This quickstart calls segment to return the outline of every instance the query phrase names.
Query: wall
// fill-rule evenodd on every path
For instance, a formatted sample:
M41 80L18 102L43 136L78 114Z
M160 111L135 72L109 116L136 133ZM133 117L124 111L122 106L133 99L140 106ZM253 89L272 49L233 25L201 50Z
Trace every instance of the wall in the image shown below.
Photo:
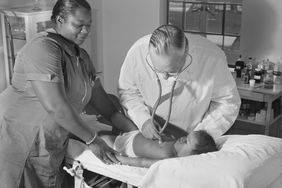
M22 5L31 4L32 2L32 0L1 0L0 3L0 7L10 7L18 5Z
M272 0L243 0L243 10L242 21L243 19L242 27L242 31L241 50L244 57L254 57L258 59L264 59L268 58L274 62L281 61L282 51L282 24L281 20L282 14L282 1Z
M102 30L102 49L103 47L102 56L103 57L99 59L103 61L103 80L104 86L107 92L116 94L117 85L120 69L126 54L132 44L139 38L147 34L152 32L155 28L162 24L166 22L165 13L166 15L165 0L104 0L102 3L102 21L101 25L103 29Z

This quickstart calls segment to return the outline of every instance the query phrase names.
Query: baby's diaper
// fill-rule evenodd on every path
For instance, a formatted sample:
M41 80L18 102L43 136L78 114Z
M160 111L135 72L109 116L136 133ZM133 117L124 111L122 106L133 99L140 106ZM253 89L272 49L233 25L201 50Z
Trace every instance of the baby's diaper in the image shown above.
M131 157L137 157L134 152L133 147L133 141L135 137L141 131L137 130L135 131L127 132L122 134L122 135L117 136L117 138L115 140L113 147L115 150L123 154L124 155Z

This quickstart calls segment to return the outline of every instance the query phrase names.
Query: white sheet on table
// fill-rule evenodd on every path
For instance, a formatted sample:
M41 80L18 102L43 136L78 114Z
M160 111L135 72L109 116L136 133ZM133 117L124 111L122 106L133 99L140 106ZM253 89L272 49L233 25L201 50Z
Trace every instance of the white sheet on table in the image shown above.
M215 141L222 147L220 151L204 154L179 158L170 159L161 161L153 165L149 170L142 181L140 187L149 188L159 187L166 188L174 187L181 188L253 188L266 188L282 174L282 139L259 135L249 135L245 136L233 135L224 136Z
M141 180L145 175L148 170L147 168L142 168L123 165L107 165L103 163L82 143L78 141L70 139L69 144L68 150L67 157L81 162L84 168L90 171L95 172L108 177L137 186L140 185Z
M117 165L107 165L98 160L91 151L87 150L83 144L71 139L68 150L68 157L81 161L85 168L91 171L99 173L106 176L144 188L167 188L176 187L193 188L266 188L282 175L282 139L261 135L227 135L216 140L217 144L221 147L220 151L216 152L180 158L162 160L155 164L150 169ZM83 118L91 128L96 131L103 130L110 130L110 127L96 121L96 117L92 116L84 115ZM281 180L275 182L275 188L282 188L279 184L282 182Z

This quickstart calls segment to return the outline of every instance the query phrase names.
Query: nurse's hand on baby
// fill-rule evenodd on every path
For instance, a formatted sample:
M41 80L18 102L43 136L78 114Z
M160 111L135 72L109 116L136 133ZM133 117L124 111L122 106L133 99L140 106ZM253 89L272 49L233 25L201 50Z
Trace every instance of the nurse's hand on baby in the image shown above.
M154 123L153 123L151 119L148 119L143 125L141 130L144 137L151 139L156 139L161 140L161 137L158 131L157 127L161 127L160 126L155 120Z
M115 156L120 154L118 152L114 150L106 144L104 140L103 141L100 137L96 137L95 141L89 145L90 150L103 162L106 164L111 164L120 163L120 161Z

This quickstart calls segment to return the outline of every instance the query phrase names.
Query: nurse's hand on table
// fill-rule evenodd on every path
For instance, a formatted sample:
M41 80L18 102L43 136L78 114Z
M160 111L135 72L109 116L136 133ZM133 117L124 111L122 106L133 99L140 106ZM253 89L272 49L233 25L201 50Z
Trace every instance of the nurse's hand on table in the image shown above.
M148 119L143 125L141 130L144 137L151 139L156 139L161 140L161 138L158 131L156 127L157 125L159 128L159 125L155 120L153 124L151 120L152 119Z
M90 150L103 162L107 164L120 163L120 161L118 161L115 155L119 153L118 152L114 150L107 145L104 140L103 140L99 137L97 137L94 142L89 145Z

